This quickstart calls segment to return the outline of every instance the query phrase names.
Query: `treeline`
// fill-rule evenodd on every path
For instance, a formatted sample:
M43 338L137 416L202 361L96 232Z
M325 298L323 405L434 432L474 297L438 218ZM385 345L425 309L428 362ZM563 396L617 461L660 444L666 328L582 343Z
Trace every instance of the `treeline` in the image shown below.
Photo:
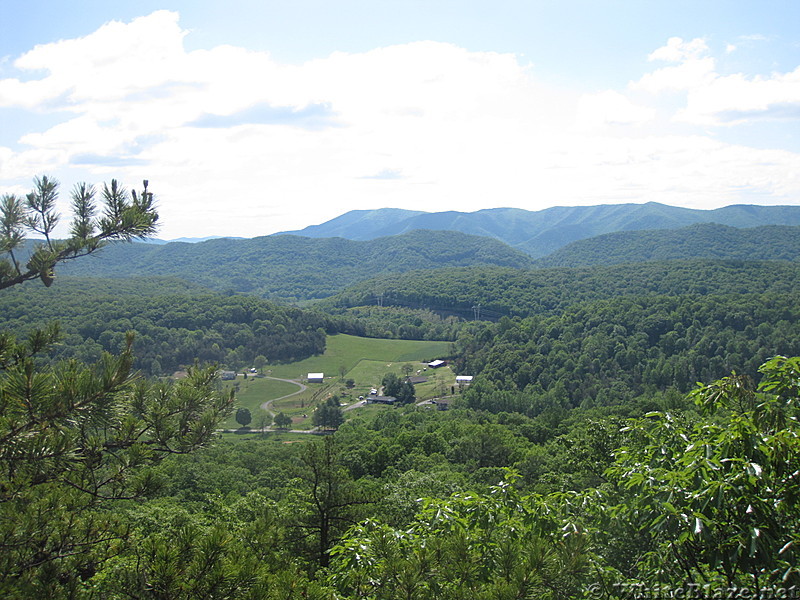
M462 400L466 406L495 412L508 411L535 416L547 410L619 404L646 393L674 388L683 393L691 389L697 381L711 381L733 371L755 377L758 366L772 356L800 354L800 310L798 293L665 297L629 297L576 305L557 315L510 319L506 317L495 323L475 323L461 331L456 344L456 367L460 373L478 376Z
M297 360L324 352L326 335L340 332L360 334L363 329L344 319L277 304L251 296L226 296L175 280L101 280L64 278L50 289L33 285L6 291L0 298L0 326L22 337L33 328L48 322L59 321L63 335L51 359L74 358L83 362L96 362L103 352L119 353L125 348L125 332L135 331L135 367L148 374L157 375L169 374L194 362L213 363L232 369L247 368L257 362L284 362Z
M477 318L495 320L503 316L523 316L558 313L577 303L625 296L692 295L750 293L781 294L800 289L800 263L768 261L676 260L672 261L578 268L515 269L475 267L438 269L383 276L355 285L320 303L320 307L344 312L349 308L369 305L398 306L434 311L446 315L456 315L469 320Z

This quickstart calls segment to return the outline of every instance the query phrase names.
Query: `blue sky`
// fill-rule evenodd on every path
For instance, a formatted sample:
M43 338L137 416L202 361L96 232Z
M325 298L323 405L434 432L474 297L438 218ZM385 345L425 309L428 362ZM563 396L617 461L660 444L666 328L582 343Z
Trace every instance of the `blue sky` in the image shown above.
M537 210L553 206L657 201L682 207L711 208L737 203L798 204L800 191L800 3L793 1L458 1L354 1L168 2L0 1L0 193L25 193L34 175L52 174L62 182L62 202L76 181L103 182L115 177L132 186L146 177L159 198L163 224L159 237L222 235L256 236L322 222L349 210L390 206L422 210L475 210L505 205Z

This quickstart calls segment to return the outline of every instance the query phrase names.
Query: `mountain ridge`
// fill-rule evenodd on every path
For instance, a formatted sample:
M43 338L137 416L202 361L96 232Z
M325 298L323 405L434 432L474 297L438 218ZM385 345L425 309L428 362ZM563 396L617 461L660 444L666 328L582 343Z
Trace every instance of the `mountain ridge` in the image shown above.
M350 211L327 222L284 234L316 238L337 236L355 240L366 240L396 235L419 229L455 231L497 239L536 258L541 258L572 242L614 232L653 229L676 229L699 223L716 223L738 228L753 227L763 225L800 225L800 206L786 205L767 206L738 204L710 210L676 207L654 202L639 204L615 204L568 207L552 207L538 211L515 208L494 208L468 212L450 211L428 212L386 208L371 210Z

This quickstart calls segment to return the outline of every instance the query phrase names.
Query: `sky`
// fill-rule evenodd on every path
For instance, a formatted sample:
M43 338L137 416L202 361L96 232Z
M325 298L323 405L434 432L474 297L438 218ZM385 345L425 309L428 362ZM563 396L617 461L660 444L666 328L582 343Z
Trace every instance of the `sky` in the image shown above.
M162 239L218 235L252 237L319 224L351 210L390 207L432 211L470 211L504 206L538 211L549 207L654 202L707 210L733 204L800 205L800 5L796 0L458 0L104 1L0 0L0 194L26 194L36 176L49 175L61 182L60 205L68 221L70 190L80 181L100 186L114 178L137 190L146 178L158 201Z

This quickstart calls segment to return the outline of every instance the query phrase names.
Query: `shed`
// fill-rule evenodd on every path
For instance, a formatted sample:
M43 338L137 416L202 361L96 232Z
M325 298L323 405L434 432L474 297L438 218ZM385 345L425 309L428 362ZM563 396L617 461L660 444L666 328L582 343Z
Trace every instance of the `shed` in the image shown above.
M308 373L307 378L308 382L311 383L322 383L324 378L324 373Z
M433 368L438 368L443 366L447 363L446 362L442 360L435 360L429 363L428 362L428 367Z
M459 385L467 385L471 384L473 380L473 376L456 376L456 383Z

